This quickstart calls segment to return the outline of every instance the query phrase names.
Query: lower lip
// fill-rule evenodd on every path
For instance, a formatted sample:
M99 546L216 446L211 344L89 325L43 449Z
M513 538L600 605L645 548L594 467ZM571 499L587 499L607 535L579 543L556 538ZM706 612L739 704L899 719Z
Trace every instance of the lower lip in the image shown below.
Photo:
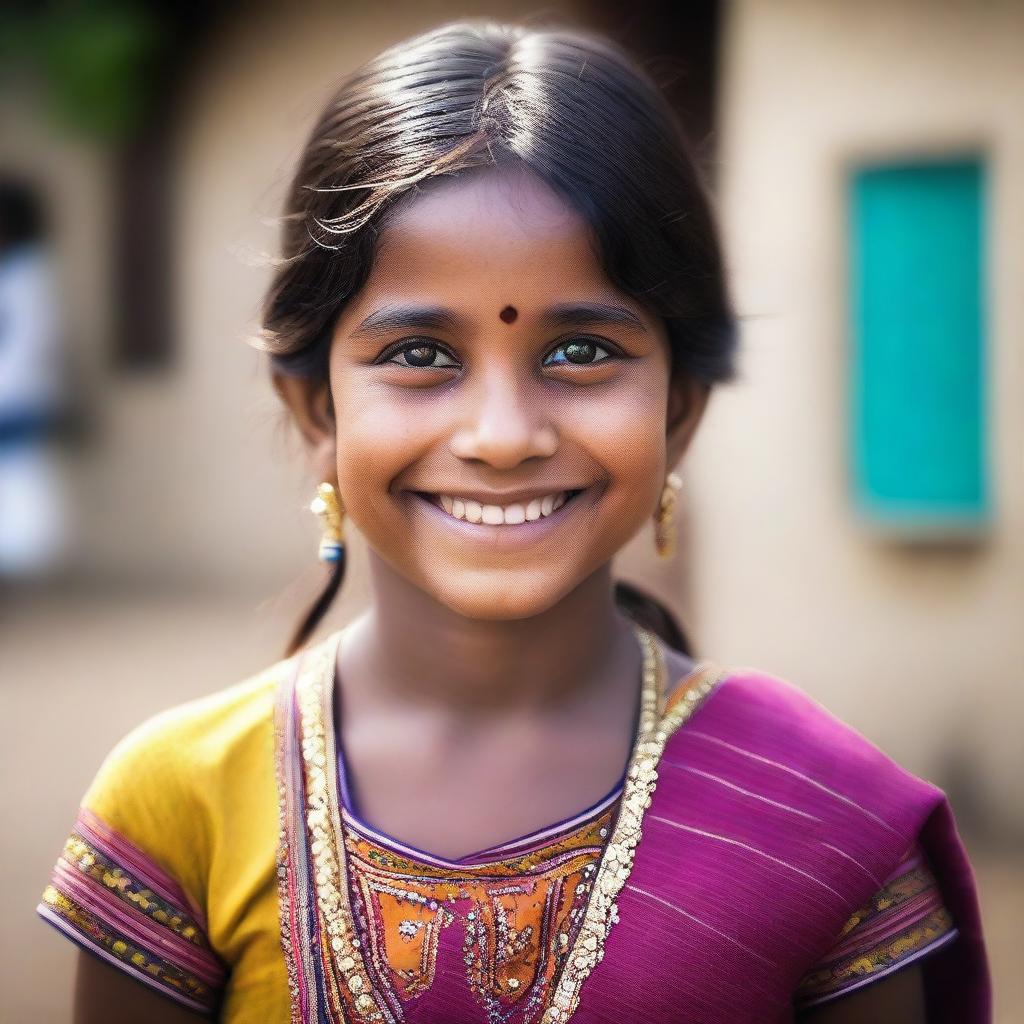
M562 523L591 502L591 496L596 488L588 487L576 493L548 516L518 524L496 524L474 523L451 516L444 509L417 492L408 492L416 506L461 537L494 545L534 544L557 531Z

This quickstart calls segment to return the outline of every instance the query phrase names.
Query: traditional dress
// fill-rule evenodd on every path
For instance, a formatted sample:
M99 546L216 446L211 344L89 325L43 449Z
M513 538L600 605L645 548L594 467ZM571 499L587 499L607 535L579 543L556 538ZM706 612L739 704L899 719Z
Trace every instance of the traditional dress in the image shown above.
M417 849L372 827L353 806L335 709L337 652L344 630L229 689L158 715L128 735L110 754L89 790L38 912L89 950L175 1000L226 1022L469 1024L624 1024L628 1022L784 1022L804 1007L840 997L919 960L924 968L930 1021L989 1022L991 1012L988 973L972 873L943 792L904 770L797 688L767 673L702 661L682 679L665 686L662 641L637 626L646 655L635 741L623 777L604 798L567 820L453 861Z

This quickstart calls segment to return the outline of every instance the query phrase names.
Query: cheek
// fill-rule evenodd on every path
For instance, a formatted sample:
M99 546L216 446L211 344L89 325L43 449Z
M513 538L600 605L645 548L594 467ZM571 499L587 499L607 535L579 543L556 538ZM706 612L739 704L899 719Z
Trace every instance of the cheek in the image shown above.
M354 513L358 505L367 502L372 506L380 501L394 479L419 456L425 437L420 421L410 403L393 393L384 394L378 386L354 383L336 389L334 401L337 424L337 471L341 489Z
M610 488L607 496L621 512L642 517L650 512L664 482L666 449L664 395L655 388L623 391L612 400L581 404L572 418L572 433L600 464L609 478Z
M665 455L664 417L660 415L649 415L646 409L634 406L633 408L621 408L595 419L591 427L591 435L600 439L600 448L616 475L633 478L641 478L659 471Z
M539 399L557 410L551 419L561 435L565 464L591 465L594 477L603 476L609 480L592 526L610 543L620 544L652 514L665 479L665 385L648 372L620 379L612 387L574 394L571 401L552 399L551 394ZM381 540L397 529L395 497L387 493L393 481L420 460L436 459L457 420L449 403L458 400L456 395L441 397L435 391L386 387L346 375L334 381L334 403L337 420L337 469L340 486L353 522L368 536Z

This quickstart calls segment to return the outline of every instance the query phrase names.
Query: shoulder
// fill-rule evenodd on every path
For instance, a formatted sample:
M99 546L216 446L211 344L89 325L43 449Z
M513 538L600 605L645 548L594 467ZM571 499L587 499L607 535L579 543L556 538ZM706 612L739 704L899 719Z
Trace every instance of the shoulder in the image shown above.
M882 803L895 792L913 792L930 804L941 798L941 791L908 771L861 732L845 722L802 688L775 674L755 667L723 668L724 675L700 720L707 726L713 726L721 739L756 750L761 758L775 757L795 771L806 771L818 780L859 789L867 782L882 787L877 796Z
M726 790L742 796L742 807L757 808L762 819L767 806L780 815L779 828L786 830L799 819L801 831L789 834L794 844L809 843L816 849L842 845L834 837L844 837L874 863L864 877L883 878L907 849L934 811L946 801L942 790L907 770L870 740L793 683L774 674L753 667L732 667L711 663L718 680L711 691L669 739L665 751L669 764L685 766L685 774L714 780L713 792L720 798Z
M248 748L266 737L272 729L273 705L277 684L286 674L292 661L283 660L217 692L169 708L150 717L132 729L109 752L84 800L86 804L126 785L138 795L148 787L157 786L165 796L169 787L193 786L197 779L244 753Z
M274 706L279 682L289 679L295 659L285 659L213 694L169 708L134 727L107 755L88 789L39 906L40 915L88 950L191 1008L206 1011L214 1007L224 984L224 968L216 951L230 930L224 925L237 917L239 903L252 904L252 879L262 874L271 878L277 828L276 788L274 774Z
M807 883L809 892L800 894L810 947L816 947L818 960L803 963L807 975L801 997L865 978L871 950L877 975L892 967L896 951L916 953L924 942L935 948L961 935L957 955L962 956L963 1002L982 1005L987 997L986 965L974 878L946 796L940 788L912 773L793 682L758 668L713 663L719 682L667 740L658 784L664 815L701 829L698 839L718 842L722 878L745 877L748 891L759 870L764 873L766 890ZM888 939L875 951L873 939Z
M81 801L81 814L89 814L184 882L199 888L208 871L224 827L248 809L262 821L264 804L272 801L275 790L273 749L275 696L279 682L287 676L293 660L285 659L213 694L172 707L147 719L122 738L106 756Z

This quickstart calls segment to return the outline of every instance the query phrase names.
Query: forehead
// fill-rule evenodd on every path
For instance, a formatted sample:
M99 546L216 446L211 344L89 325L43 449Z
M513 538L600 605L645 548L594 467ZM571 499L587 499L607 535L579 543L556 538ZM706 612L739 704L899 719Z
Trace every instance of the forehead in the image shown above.
M474 296L486 301L514 302L543 301L547 296L577 293L591 298L621 296L607 279L592 245L590 230L581 216L543 181L526 171L488 168L452 178L437 178L406 200L381 233L373 266L363 291L366 298L383 293L439 292L464 299Z

